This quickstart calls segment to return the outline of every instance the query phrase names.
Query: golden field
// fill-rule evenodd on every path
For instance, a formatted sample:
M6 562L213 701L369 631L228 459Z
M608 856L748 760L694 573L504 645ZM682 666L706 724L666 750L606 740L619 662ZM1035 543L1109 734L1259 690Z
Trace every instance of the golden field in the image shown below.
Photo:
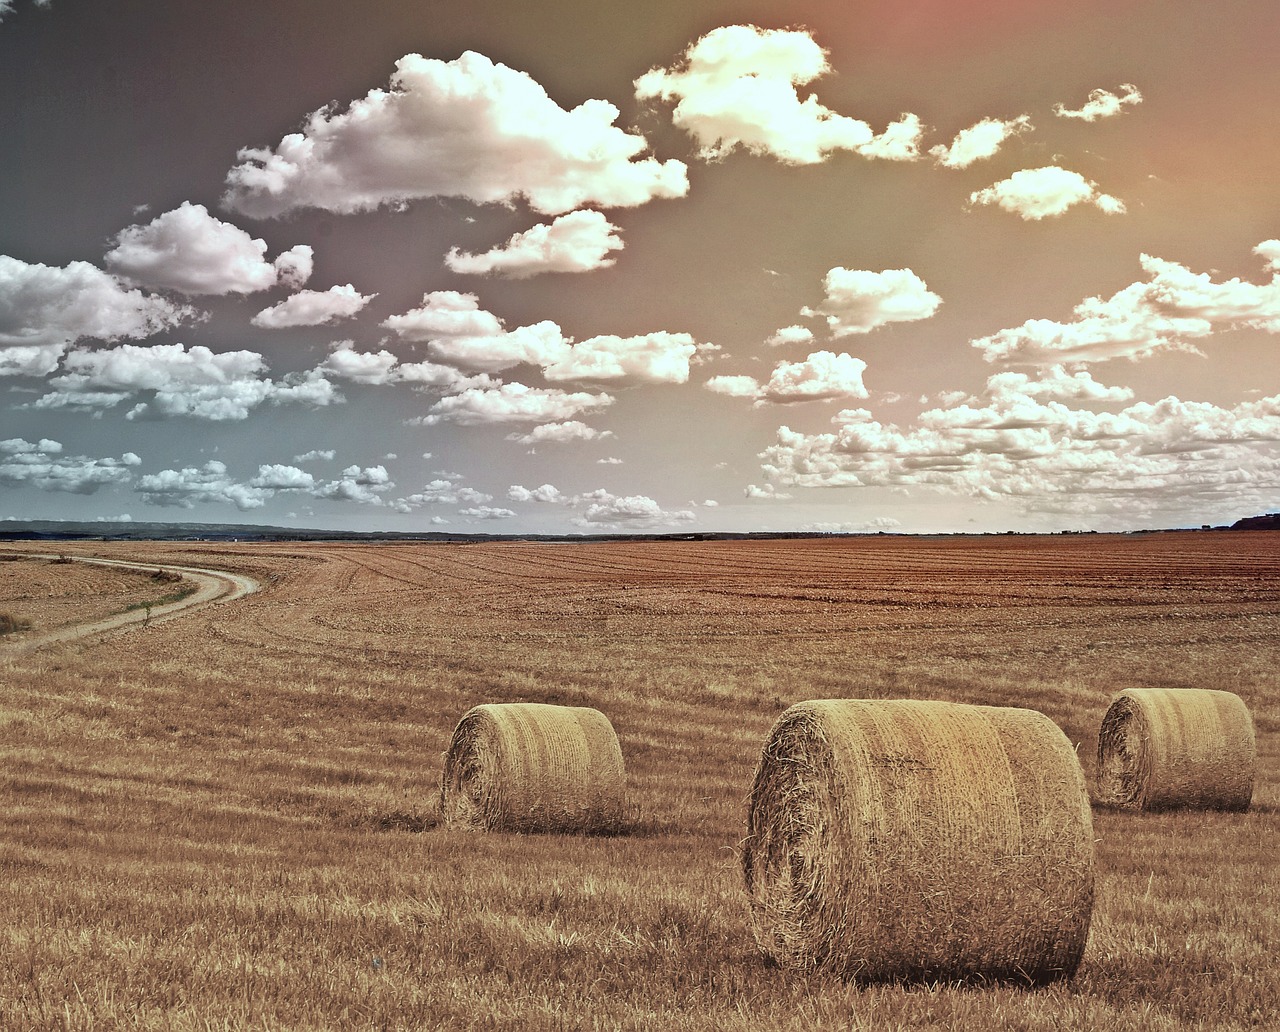
M1280 1020L1280 534L1227 532L1081 536L483 544L66 544L61 552L245 572L263 584L258 594L125 633L25 652L22 633L0 637L0 1029L767 1029L1270 1029ZM749 930L738 853L753 770L769 728L788 704L814 698L913 698L1034 707L1062 726L1092 776L1098 726L1113 693L1134 686L1212 687L1240 694L1255 715L1260 764L1250 812L1137 814L1095 808L1098 898L1079 975L1045 989L949 985L864 987L778 969L757 952ZM615 725L628 766L628 817L619 834L595 837L464 833L435 827L441 755L460 716L475 703L556 702L600 708ZM23 557L0 564L0 611L32 621L32 632L103 616L173 590L130 571Z

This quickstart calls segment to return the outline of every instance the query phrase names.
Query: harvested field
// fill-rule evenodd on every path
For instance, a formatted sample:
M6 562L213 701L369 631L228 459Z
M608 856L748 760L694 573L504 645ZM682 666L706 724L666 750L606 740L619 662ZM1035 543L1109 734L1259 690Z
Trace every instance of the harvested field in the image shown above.
M153 576L156 571L142 571L27 556L17 552L0 550L0 612L9 612L30 622L30 630L33 634L98 619L161 598L175 590L175 580Z
M0 643L0 914L0 1027L602 1029L982 1028L1236 1029L1266 1027L1280 1008L1280 738L1280 534L1206 533L1111 536L820 539L791 541L437 545L155 544L74 543L67 552L228 569L259 579L261 593L106 640L17 655ZM1092 776L1099 723L1118 686L1211 687L1239 694L1255 716L1259 771L1249 812L1095 813L1096 897L1088 943L1076 978L1045 990L873 987L767 964L753 941L738 860L754 766L770 728L787 705L811 698L929 699L1039 709L1062 727ZM436 826L441 759L460 714L493 701L594 707L609 714L627 761L630 835L619 837L459 833Z

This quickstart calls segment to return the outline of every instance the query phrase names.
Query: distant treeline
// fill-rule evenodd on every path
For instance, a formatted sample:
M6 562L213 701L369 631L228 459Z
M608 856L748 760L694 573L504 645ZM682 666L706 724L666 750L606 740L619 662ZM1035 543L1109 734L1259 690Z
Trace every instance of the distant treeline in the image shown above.
M558 542L690 540L694 541L827 538L849 536L884 536L947 537L990 536L982 534L942 534L920 535L868 531L860 533L804 532L718 532L620 533L580 535L524 534L478 534L443 532L372 532L290 528L262 525L133 522L113 523L60 521L4 521L0 523L0 541L72 541L77 540L262 542L317 541L386 542L454 542L535 541ZM1280 530L1280 513L1242 518L1229 527L1203 525L1200 530Z

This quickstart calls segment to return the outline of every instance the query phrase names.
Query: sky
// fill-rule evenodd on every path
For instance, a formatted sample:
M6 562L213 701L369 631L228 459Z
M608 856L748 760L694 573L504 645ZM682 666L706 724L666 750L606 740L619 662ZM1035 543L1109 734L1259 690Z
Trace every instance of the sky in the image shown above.
M222 0L0 0L0 519L245 523L342 530L524 534L785 531L930 533L1139 529L1220 524L1280 508L1280 132L1279 6L1272 0L794 0L656 0L643 4L587 0Z

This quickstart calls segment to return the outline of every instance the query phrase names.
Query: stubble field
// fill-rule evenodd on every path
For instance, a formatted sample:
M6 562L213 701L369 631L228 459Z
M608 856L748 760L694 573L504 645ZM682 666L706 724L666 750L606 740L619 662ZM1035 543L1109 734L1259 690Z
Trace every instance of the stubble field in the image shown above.
M1277 1028L1280 1005L1280 655L1280 535L1257 532L1119 536L822 539L786 541L448 545L68 544L65 553L248 572L264 585L256 595L127 633L24 653L21 633L0 639L0 1028L25 1029L1112 1029L1155 1030ZM1062 726L1092 776L1097 727L1113 692L1128 687L1211 687L1239 693L1255 714L1260 770L1251 812L1142 815L1095 809L1098 889L1089 944L1077 978L1051 987L858 986L774 968L756 950L749 932L737 852L752 773L768 728L787 705L810 698L921 698L1038 708ZM595 706L614 722L629 767L629 816L620 834L602 837L472 834L435 827L441 754L460 715L477 702L530 701ZM119 571L27 558L0 564L0 608L34 624L96 617L172 589Z

